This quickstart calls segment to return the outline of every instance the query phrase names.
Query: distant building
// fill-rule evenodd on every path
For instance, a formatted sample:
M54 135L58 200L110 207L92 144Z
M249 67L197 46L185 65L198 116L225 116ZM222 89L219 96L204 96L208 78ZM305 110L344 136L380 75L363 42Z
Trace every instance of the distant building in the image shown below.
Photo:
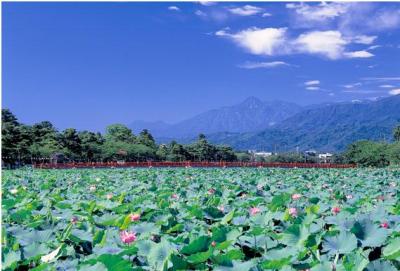
M308 156L316 156L317 155L317 151L315 150L309 150L305 151L305 154Z
M318 157L320 160L320 162L327 163L328 163L332 162L333 154L329 153L320 153L318 156Z
M271 152L258 151L254 150L250 150L248 151L252 156L257 157L268 157L273 155L273 153Z

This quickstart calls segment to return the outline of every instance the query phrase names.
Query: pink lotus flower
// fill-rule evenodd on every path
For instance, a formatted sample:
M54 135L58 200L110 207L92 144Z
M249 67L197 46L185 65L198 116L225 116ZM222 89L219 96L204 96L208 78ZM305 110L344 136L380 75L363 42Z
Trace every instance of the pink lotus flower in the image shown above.
M220 205L222 206L218 206L218 210L222 212L224 212L225 211L224 206Z
M239 197L242 198L246 198L247 194L245 193L244 193Z
M107 194L106 197L108 200L111 200L113 196L112 194Z
M300 194L295 193L297 194L293 194L292 197L293 200L297 200L301 198L303 196Z
M135 232L123 231L121 232L120 233L120 237L122 242L126 244L129 244L133 242L137 239L136 234Z
M382 195L381 195L376 198L379 200L384 201L385 197Z
M297 214L297 209L292 207L293 208L289 208L288 212L290 216L295 217L297 217L298 213Z
M176 199L180 198L179 197L177 194L173 194L171 197L171 198Z
M332 207L331 212L336 215L337 214L341 211L340 207L334 206L336 207Z
M74 217L71 218L70 221L72 224L76 224L78 220L78 218L74 216Z
M208 190L208 194L211 195L215 193L215 189L212 188Z
M350 195L346 195L346 199L353 199L353 195L349 194Z
M249 211L251 215L256 215L256 214L261 212L261 210L257 207L251 207Z
M130 214L130 219L133 223L133 221L137 221L140 220L140 216L141 218L140 214L136 214L138 213L134 214Z
M90 191L92 192L96 191L96 186L95 185L91 185L89 188Z
M211 246L214 247L216 246L216 242L214 241L212 241Z
M381 227L386 229L390 227L389 226L388 222L382 222L380 225Z

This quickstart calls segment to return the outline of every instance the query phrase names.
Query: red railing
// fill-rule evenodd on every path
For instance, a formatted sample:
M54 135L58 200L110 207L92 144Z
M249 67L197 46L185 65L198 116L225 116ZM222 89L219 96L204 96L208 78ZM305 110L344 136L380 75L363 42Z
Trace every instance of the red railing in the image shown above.
M115 168L134 167L138 168L151 167L259 167L282 168L355 168L356 164L341 164L319 163L286 163L272 162L270 163L264 162L196 162L189 161L183 162L152 162L88 162L56 163L47 163L33 164L34 168L49 169L57 169L80 168Z

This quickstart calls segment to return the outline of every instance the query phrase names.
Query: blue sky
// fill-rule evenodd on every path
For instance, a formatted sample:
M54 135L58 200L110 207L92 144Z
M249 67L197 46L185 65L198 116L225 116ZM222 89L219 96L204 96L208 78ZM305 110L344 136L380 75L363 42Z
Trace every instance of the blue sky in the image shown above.
M250 95L265 100L285 100L304 105L325 102L371 99L400 93L400 3L216 3L210 2L182 3L3 3L3 75L3 107L10 108L22 122L30 124L43 120L50 120L60 129L71 127L100 131L107 125L113 123L128 123L139 120L176 122L213 108L239 103Z

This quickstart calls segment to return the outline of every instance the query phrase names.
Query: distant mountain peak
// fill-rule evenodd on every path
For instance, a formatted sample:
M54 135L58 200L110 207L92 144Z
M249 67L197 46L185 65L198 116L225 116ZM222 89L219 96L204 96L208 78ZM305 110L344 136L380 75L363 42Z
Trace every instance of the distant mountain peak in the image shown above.
M259 106L263 105L263 100L262 102L259 98L252 96L251 96L247 98L241 103L240 104L240 105L251 106Z
M178 139L195 136L200 133L208 134L222 132L249 132L260 131L266 128L279 123L283 120L301 111L302 107L295 104L281 101L271 101L265 102L254 96L250 96L240 103L232 106L227 106L207 111L177 123L169 125L162 123L157 123L153 122L148 124L136 121L129 126L135 130L140 130L147 127L154 136L160 138L173 138Z

